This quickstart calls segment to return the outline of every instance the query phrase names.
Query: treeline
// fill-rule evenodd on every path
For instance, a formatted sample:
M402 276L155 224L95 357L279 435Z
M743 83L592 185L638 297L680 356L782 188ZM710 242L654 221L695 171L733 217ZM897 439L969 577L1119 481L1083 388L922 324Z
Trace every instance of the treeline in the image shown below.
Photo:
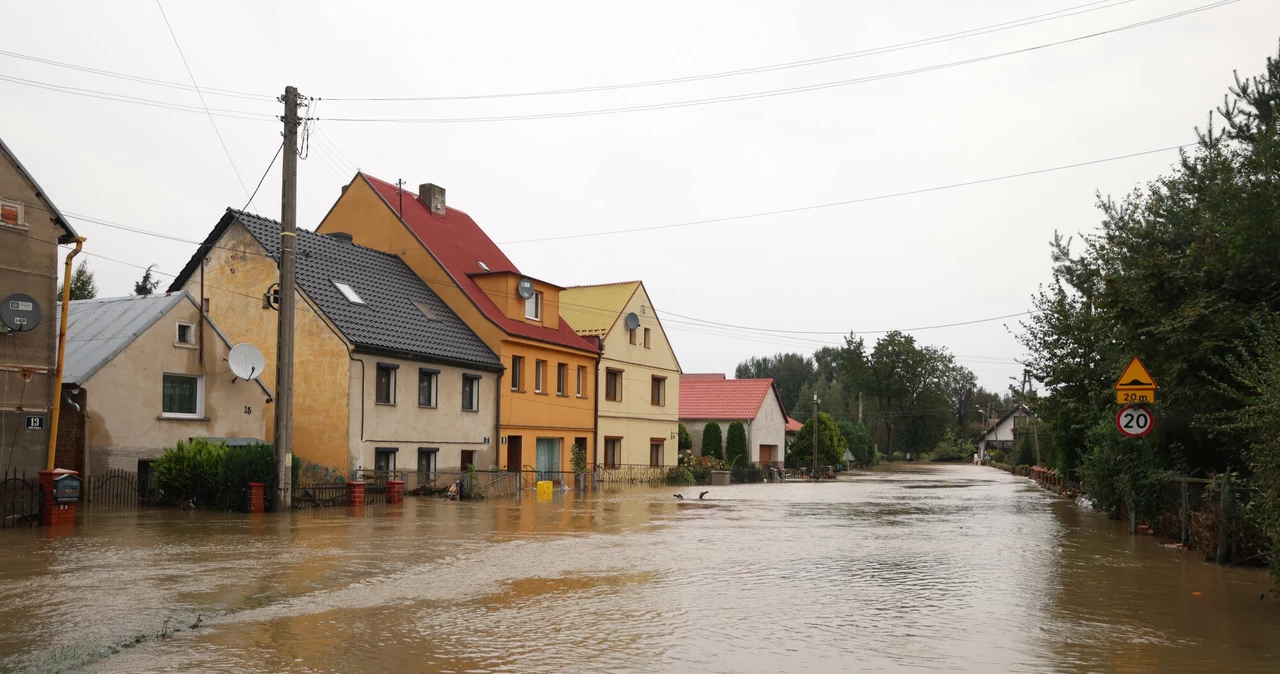
M1273 545L1280 540L1280 140L1280 61L1268 58L1264 75L1236 81L1193 147L1184 151L1172 172L1118 200L1098 196L1102 230L1077 240L1056 236L1051 246L1054 280L1033 299L1037 313L1024 323L1023 341L1032 375L1046 386L1047 394L1032 401L1048 446L1047 463L1079 483L1084 493L1113 514L1130 507L1145 517L1155 517L1160 492L1170 474L1205 476L1231 471L1261 488L1263 496L1243 513L1268 534ZM1155 404L1156 430L1141 440L1124 440L1112 426L1116 407L1113 386L1127 359L1140 356L1159 385Z
M747 359L736 367L735 378L773 377L789 415L805 423L813 416L813 396L820 398L819 411L831 417L845 438L865 433L852 427L859 419L859 394L861 398L861 424L879 452L891 459L894 453L924 454L932 451L949 435L968 439L982 432L983 422L979 409L1004 414L1016 403L1011 395L1001 395L978 386L974 372L958 364L946 349L918 344L913 337L897 331L883 335L869 348L861 337L849 336L841 347L822 347L809 356L794 352Z

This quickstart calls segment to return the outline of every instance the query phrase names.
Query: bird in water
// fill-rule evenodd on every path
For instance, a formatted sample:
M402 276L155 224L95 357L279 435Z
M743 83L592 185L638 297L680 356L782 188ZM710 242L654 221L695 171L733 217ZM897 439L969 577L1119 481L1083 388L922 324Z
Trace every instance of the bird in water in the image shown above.
M703 500L705 496L710 492L708 491L702 491L699 495L699 500Z
M683 494L677 493L672 495L677 499L682 500L684 499L684 498Z

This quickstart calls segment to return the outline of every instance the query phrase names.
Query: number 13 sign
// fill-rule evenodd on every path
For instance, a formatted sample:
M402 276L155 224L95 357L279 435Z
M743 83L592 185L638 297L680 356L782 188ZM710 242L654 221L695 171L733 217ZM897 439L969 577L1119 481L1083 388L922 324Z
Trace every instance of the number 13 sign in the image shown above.
M1120 409L1116 416L1116 428L1124 435L1128 437L1142 437L1151 432L1154 424L1154 416L1148 409L1134 405L1129 405Z

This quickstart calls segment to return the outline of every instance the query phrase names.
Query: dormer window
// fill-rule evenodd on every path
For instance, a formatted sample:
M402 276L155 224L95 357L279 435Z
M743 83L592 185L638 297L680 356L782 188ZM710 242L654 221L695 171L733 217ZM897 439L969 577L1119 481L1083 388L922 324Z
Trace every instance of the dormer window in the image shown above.
M365 303L363 299L358 295L350 285L336 281L332 281L334 285L350 303L364 305Z
M542 296L542 292L534 292L526 301L525 314L527 319L540 321L542 304L541 300Z

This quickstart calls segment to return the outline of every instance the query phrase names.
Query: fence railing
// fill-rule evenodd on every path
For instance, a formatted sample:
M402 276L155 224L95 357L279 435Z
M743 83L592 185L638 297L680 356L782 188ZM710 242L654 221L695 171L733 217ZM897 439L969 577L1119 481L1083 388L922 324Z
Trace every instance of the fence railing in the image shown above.
M594 472L598 481L608 483L625 483L629 484L646 483L658 483L664 481L670 466L653 466L642 464L621 464L615 465L599 464L594 467Z
M349 503L347 482L344 478L326 481L300 482L294 486L292 492L292 503L295 508L304 508L338 506L345 506Z
M86 490L86 502L97 508L130 507L138 505L141 496L139 486L138 477L135 472L118 468L114 468L92 476ZM150 495L154 501L154 495Z
M42 497L42 489L36 475L28 476L25 472L19 473L15 470L4 474L0 484L0 529L33 526L40 521Z
M513 498L520 498L520 486L522 482L521 477L518 473L510 472L495 474L490 474L490 479L481 483L480 488L485 500L491 500Z

